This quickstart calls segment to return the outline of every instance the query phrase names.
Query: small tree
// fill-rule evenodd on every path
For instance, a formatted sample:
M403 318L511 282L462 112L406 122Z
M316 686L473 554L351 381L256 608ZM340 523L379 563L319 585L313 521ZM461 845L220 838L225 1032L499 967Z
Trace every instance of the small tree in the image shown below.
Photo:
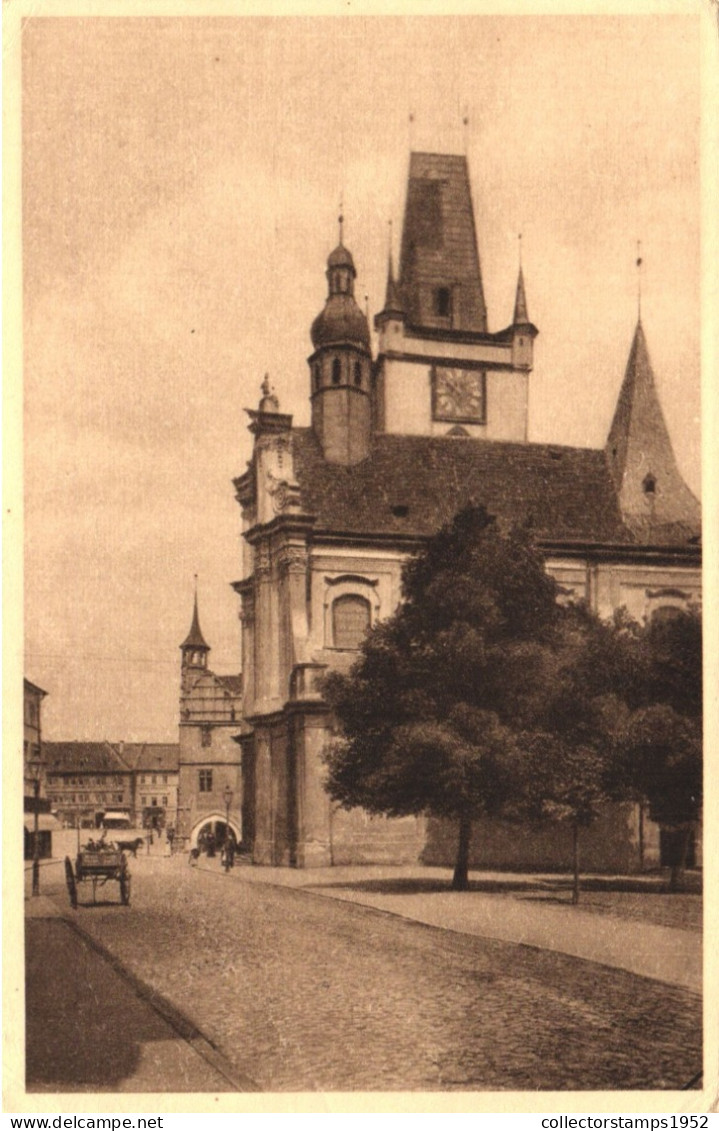
M453 888L467 889L472 822L478 817L501 814L514 798L518 768L517 734L537 712L537 689L543 687L554 663L552 646L562 615L556 600L557 589L525 529L502 533L483 508L468 507L426 544L426 548L408 563L403 573L403 601L392 618L375 627L364 641L358 661L346 677L335 672L326 678L324 692L342 728L342 737L327 751L329 796L348 808L357 806L391 815L426 814L458 820L458 839Z

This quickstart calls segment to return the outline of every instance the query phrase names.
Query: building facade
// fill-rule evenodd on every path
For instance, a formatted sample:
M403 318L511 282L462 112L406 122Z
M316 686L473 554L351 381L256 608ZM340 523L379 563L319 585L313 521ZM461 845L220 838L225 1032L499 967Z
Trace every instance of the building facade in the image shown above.
M45 743L47 791L52 811L65 826L89 828L99 827L103 816L108 811L125 813L130 821L134 820L134 787L132 767L120 752L119 746L106 742L65 742L53 741Z
M243 680L241 675L218 675L208 668L209 647L200 628L196 595L190 633L181 646L181 676L179 742L179 765L176 838L177 847L196 847L198 840L211 833L218 841L223 839L228 823L237 844L243 841L243 796L240 749L236 741L243 728L242 713Z
M24 857L29 860L34 854L34 839L37 831L39 857L44 858L51 856L52 832L56 824L51 816L46 786L45 759L42 736L42 703L48 692L24 677L23 682L23 800L24 822Z
M133 822L137 828L158 829L177 826L177 802L179 775L179 744L139 743L119 743L118 748L120 754L132 769Z
M412 153L398 275L390 258L385 304L375 319L379 348L373 357L369 325L354 296L355 265L342 239L327 261L328 299L311 328L308 385L312 426L296 428L265 380L258 409L248 413L255 446L247 471L234 481L245 533L241 579L234 586L241 600L245 734L241 736L245 839L257 863L308 866L350 862L448 861L454 856L444 824L413 819L393 820L335 809L323 788L323 756L334 725L317 683L328 669L348 670L367 627L392 614L399 602L402 563L465 504L481 504L503 524L531 520L548 569L566 593L583 599L603 617L623 606L640 621L668 605L685 606L700 599L700 508L678 471L660 404L641 321L636 328L616 410L605 447L597 450L528 442L528 397L537 329L529 319L524 277L520 269L511 323L498 332L489 332L467 164L465 157ZM632 807L613 810L586 838L586 865L632 870L655 861L659 839ZM499 867L565 867L569 857L556 830L522 828L521 834L487 826L476 838L475 864Z

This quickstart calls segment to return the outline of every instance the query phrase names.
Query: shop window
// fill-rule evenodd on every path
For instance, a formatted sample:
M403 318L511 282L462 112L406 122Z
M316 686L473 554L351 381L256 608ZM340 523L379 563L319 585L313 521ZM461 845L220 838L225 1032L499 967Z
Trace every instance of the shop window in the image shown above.
M359 595L349 594L337 598L334 602L332 608L332 616L333 638L334 647L341 649L357 649L361 643L371 622L370 602Z

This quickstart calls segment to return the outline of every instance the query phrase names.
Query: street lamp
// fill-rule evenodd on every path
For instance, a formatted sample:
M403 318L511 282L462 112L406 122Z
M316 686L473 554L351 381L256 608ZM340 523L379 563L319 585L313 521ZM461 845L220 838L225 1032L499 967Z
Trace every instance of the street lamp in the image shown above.
M229 812L233 797L233 791L228 783L223 790L223 798L225 802L226 814L225 844L225 848L227 848L229 841L230 826L229 825Z

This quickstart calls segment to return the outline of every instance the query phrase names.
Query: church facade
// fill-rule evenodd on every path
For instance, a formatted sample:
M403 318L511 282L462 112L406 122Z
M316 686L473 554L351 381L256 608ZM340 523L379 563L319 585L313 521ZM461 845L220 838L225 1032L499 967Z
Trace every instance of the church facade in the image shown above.
M454 857L454 834L438 821L384 818L336 809L323 789L324 755L335 725L318 686L325 671L350 668L366 629L394 611L399 600L402 563L467 502L482 504L504 525L531 519L548 568L568 596L580 597L604 617L623 605L640 621L663 607L700 600L700 509L677 467L656 389L643 328L638 322L606 447L597 450L528 442L528 393L537 328L531 323L521 268L511 323L498 332L489 332L466 158L458 156L412 153L397 276L390 257L385 304L375 319L379 347L373 356L369 325L354 296L355 265L342 239L327 261L328 300L311 327L312 350L307 363L312 426L297 429L265 381L258 409L248 412L255 446L246 472L234 481L245 533L241 580L233 584L241 600L243 693L242 773L244 838L256 863L305 867L354 862L449 862ZM633 870L658 861L658 835L631 806L614 809L585 839L585 867ZM473 863L489 867L566 867L569 852L556 829L502 829L481 821Z

